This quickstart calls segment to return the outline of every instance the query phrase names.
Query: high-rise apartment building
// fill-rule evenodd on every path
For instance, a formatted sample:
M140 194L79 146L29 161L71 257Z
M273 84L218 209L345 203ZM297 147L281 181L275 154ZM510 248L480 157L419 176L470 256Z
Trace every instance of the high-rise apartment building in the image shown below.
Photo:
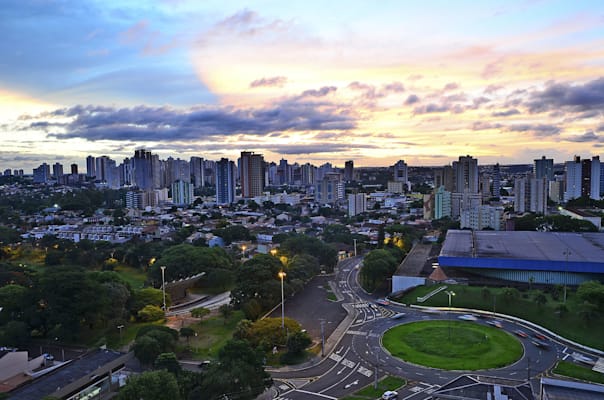
M585 159L581 161L581 195L596 200L600 200L600 186L601 176L600 178L601 166L599 156L596 156L591 159Z
M190 166L191 181L196 189L205 186L205 166L204 159L200 157L191 157L189 162Z
M479 193L479 185L478 160L468 155L466 156L460 156L458 161L453 163L453 169L455 176L455 192L460 193L466 192L473 193Z
M50 166L48 164L44 163L37 168L33 169L33 182L36 183L47 183L51 178L50 170Z
M536 179L546 178L547 182L554 181L554 159L548 159L544 156L541 157L543 158L534 160L533 173Z
M494 197L499 198L500 198L501 194L501 175L500 166L498 162L494 167L493 170L493 186L492 193Z
M74 175L78 175L78 165L74 163L70 165L71 174Z
M234 203L235 199L235 166L234 162L222 157L222 159L216 163L216 204L222 205Z
M451 192L447 191L443 185L435 189L434 198L434 219L440 219L446 217L451 217L451 206L452 208L451 199Z
M453 167L448 165L441 168L435 169L434 176L434 188L436 189L440 187L440 186L444 186L445 190L451 192L455 192L455 185Z
M325 174L323 178L316 183L315 188L315 201L320 204L333 204L340 200L344 199L345 191L344 183L342 180L341 174L334 172Z
M95 157L94 157L90 155L86 157L86 169L87 167L86 176L90 178L97 176L96 175L96 166Z
M59 163L55 163L52 168L53 170L53 178L58 181L64 174L63 171L63 165Z
M567 202L570 200L575 199L581 197L582 181L582 166L581 161L579 156L575 156L574 160L565 162L564 168L565 178L564 201Z
M154 170L151 152L144 149L139 149L135 151L134 157L130 160L132 161L133 179L134 177L133 185L144 191L148 191L154 189Z
M193 186L188 182L177 180L171 184L172 198L172 202L176 205L184 206L192 204L194 197Z
M348 194L348 215L351 217L356 215L361 214L367 211L366 204L366 193L358 193L356 194Z
M350 182L354 180L354 160L350 160L345 162L344 173L344 180L348 182Z
M241 155L239 162L241 190L242 197L246 198L250 198L262 195L264 187L265 177L264 159L262 155L251 152L243 151Z
M404 160L399 160L394 164L393 169L393 180L396 182L402 182L406 185L409 181L408 176L408 167Z

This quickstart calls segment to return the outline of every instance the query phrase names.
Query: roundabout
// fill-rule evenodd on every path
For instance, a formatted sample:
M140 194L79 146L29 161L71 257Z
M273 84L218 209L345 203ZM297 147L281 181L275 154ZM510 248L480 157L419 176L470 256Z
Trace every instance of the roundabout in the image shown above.
M432 320L406 323L391 328L383 334L382 343L392 356L409 363L434 368L446 370L481 370L505 367L518 361L523 355L523 346L514 336L502 330L488 326L471 322L461 321Z

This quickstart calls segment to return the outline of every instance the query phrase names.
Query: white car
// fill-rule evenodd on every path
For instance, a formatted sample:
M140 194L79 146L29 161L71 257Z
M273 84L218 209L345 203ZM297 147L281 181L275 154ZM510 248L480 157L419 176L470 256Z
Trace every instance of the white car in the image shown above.
M398 319L402 318L407 314L400 312L402 313L397 313L391 316L391 319Z
M385 392L384 392L381 398L383 400L388 400L397 399L398 397L398 393L395 391L387 391Z
M476 321L477 319L477 317L471 314L466 314L458 317L459 319L467 321Z

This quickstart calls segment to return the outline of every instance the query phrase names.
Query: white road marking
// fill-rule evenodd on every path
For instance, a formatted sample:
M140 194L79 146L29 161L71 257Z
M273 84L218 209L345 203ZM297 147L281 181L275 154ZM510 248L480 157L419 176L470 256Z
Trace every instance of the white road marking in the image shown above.
M338 354L333 353L328 357L331 359L335 361L338 363L342 360L343 357Z
M342 360L341 364L347 366L345 367L354 368L356 365L357 364L347 359L343 359L345 360Z
M358 385L358 382L360 381L356 380L354 381L349 384L345 385L345 387L343 388L347 389L351 387L351 386Z
M373 373L374 372L362 366L359 366L358 371L358 372L367 377L371 377Z

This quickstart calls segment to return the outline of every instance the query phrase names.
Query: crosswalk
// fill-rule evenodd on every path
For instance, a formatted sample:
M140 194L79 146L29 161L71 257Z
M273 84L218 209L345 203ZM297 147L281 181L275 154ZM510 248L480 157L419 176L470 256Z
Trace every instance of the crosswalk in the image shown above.
M374 372L361 365L356 366L358 364L338 354L332 353L329 358L346 368L351 369L356 369L356 373L357 372L367 377L371 377Z

